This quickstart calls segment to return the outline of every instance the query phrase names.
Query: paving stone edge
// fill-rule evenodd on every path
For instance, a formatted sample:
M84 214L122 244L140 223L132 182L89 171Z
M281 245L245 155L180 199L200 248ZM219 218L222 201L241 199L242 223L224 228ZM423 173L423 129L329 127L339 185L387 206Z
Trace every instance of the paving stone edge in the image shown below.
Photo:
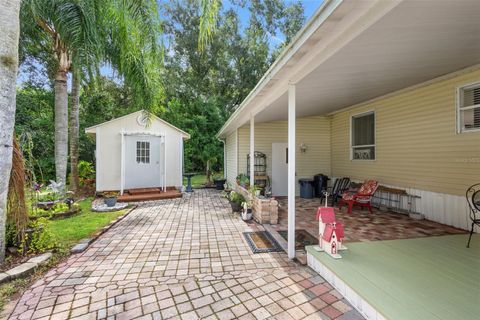
M31 258L27 261L4 272L0 272L0 284L19 278L23 277L31 273L39 266L43 264L49 260L52 256L52 252L47 252Z

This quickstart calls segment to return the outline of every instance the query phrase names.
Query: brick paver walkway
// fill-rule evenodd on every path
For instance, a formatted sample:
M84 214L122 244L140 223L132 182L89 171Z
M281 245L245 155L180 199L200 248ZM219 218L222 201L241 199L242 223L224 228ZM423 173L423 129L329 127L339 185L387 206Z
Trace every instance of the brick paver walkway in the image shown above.
M71 256L68 260L49 272L24 293L15 305L10 306L10 319L132 319L136 318L149 319L312 319L363 319L334 289L312 270L288 260L284 253L253 254L243 238L242 232L258 228L255 224L248 225L232 214L228 203L214 190L197 190L194 194L178 199L144 203L96 241L84 253Z

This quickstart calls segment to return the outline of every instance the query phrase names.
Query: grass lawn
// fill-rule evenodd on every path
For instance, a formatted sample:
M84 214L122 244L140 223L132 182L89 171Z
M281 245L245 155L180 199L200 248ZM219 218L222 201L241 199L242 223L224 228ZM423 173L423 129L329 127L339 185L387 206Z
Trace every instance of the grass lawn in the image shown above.
M198 174L200 175L196 175L191 178L191 182L193 187L202 187L207 181L206 175L202 174ZM185 187L187 184L187 180L185 177L183 181Z
M73 245L82 239L90 237L96 231L100 229L119 216L125 213L127 209L113 212L108 212L104 213L100 212L91 212L91 203L92 199L89 198L82 201L78 202L82 210L81 213L68 218L50 221L49 227L61 247L68 247Z
M6 304L16 293L21 292L37 279L39 278L47 271L68 255L71 247L82 239L87 238L100 229L119 216L125 213L128 209L113 212L103 213L91 211L91 205L92 197L76 203L80 205L82 212L76 215L62 219L49 221L49 227L50 231L56 239L58 243L58 250L55 251L52 259L45 265L38 268L34 274L26 278L13 280L13 281L0 285L0 311L2 311Z
M191 178L191 182L193 187L203 187L207 182L207 178L205 174L199 174L197 175L196 175ZM187 179L185 178L184 177L183 182L184 186L188 185L187 184ZM217 174L220 176L223 177L223 172L221 172ZM216 173L215 177L217 175ZM213 181L213 176L212 179Z

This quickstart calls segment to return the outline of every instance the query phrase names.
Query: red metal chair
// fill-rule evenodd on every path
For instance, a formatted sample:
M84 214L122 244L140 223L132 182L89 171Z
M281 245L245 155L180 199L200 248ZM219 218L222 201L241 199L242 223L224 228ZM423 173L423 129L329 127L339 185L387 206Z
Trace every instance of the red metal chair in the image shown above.
M371 200L378 187L378 182L374 180L366 180L359 189L356 193L348 192L343 193L342 197L339 202L339 207L340 211L343 205L348 205L348 213L351 213L354 205L357 205L363 207L367 207L372 214Z

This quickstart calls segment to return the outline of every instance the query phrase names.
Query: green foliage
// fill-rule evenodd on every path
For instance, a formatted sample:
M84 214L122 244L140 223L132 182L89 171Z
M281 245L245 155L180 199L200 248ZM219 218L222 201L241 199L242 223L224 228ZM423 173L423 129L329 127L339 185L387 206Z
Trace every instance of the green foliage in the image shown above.
M46 90L27 83L21 89L17 91L17 108L15 116L15 131L16 135L21 137L20 142L23 151L30 150L26 153L26 157L30 153L34 157L30 160L35 176L40 179L43 177L46 181L55 177L54 148L54 112L53 108L54 102L54 96L52 90ZM25 139L28 135L29 139Z
M40 202L47 202L54 201L58 199L58 195L56 193L52 192L42 192L44 193L39 193L37 197L37 201Z
M231 191L228 198L231 202L234 202L240 205L245 202L245 198L240 194L234 191Z
M32 217L41 217L50 218L52 215L69 211L69 209L68 205L62 202L58 202L49 209L34 208L30 211L29 215ZM76 206L76 204L74 204L72 208L72 210L74 210Z
M204 1L194 0L162 2L160 14L164 20L161 29L156 1L117 1L111 0L96 2L92 0L71 1L65 0L29 0L24 2L24 6L34 3L46 6L36 13L45 15L47 10L61 10L55 4L73 2L84 12L95 11L96 19L87 22L97 25L96 30L87 29L85 34L80 34L76 25L72 25L65 40L72 43L88 36L90 41L84 51L91 53L82 61L85 65L80 101L80 130L79 159L94 163L94 141L86 135L84 128L145 108L191 134L191 139L185 143L185 171L205 172L209 162L211 171L221 171L223 163L223 144L214 137L226 120L253 88L270 65L274 58L300 28L304 21L302 5L296 2L286 4L282 1L235 1L227 8L223 8L220 1ZM29 17L22 21L21 51L22 73L28 79L17 92L16 134L28 132L32 139L32 158L34 162L34 174L41 183L55 178L54 161L54 95L50 86L57 63L51 52L51 38ZM99 68L104 64L110 66L115 73L111 79L99 76ZM198 50L200 35L204 27L211 30L202 50ZM241 10L249 13L249 19L244 24L238 15ZM162 42L169 43L168 54L163 54ZM59 23L66 27L67 20L65 15ZM203 18L211 19L201 26ZM93 2L97 7L90 7Z
M163 77L163 86L165 90L165 112L158 114L166 120L190 133L192 138L185 144L185 171L206 172L207 162L211 166L210 170L217 171L223 166L223 144L216 139L215 135L230 115L254 87L272 62L275 54L290 40L293 33L299 30L304 21L302 6L298 3L286 4L282 1L268 1L234 2L229 10L222 9L218 1L191 1L167 2L162 5L162 14L165 18L164 34L167 39L172 39L169 54L165 56L165 69ZM247 10L250 17L245 27L242 23L237 10ZM272 39L283 35L286 41L272 44ZM205 25L210 30L205 34ZM201 47L199 51L199 40Z
M21 251L25 250L29 253L42 253L49 250L54 249L57 245L56 239L54 235L49 228L49 224L47 219L43 217L37 219L30 222L29 227L32 232L27 232L25 236L25 243L21 247Z
M250 183L249 178L246 174L240 173L242 174L237 175L236 180L238 184L244 187L248 185Z
M80 181L82 182L88 179L92 179L95 178L95 170L93 164L90 162L82 160L80 160L78 164L78 172Z

